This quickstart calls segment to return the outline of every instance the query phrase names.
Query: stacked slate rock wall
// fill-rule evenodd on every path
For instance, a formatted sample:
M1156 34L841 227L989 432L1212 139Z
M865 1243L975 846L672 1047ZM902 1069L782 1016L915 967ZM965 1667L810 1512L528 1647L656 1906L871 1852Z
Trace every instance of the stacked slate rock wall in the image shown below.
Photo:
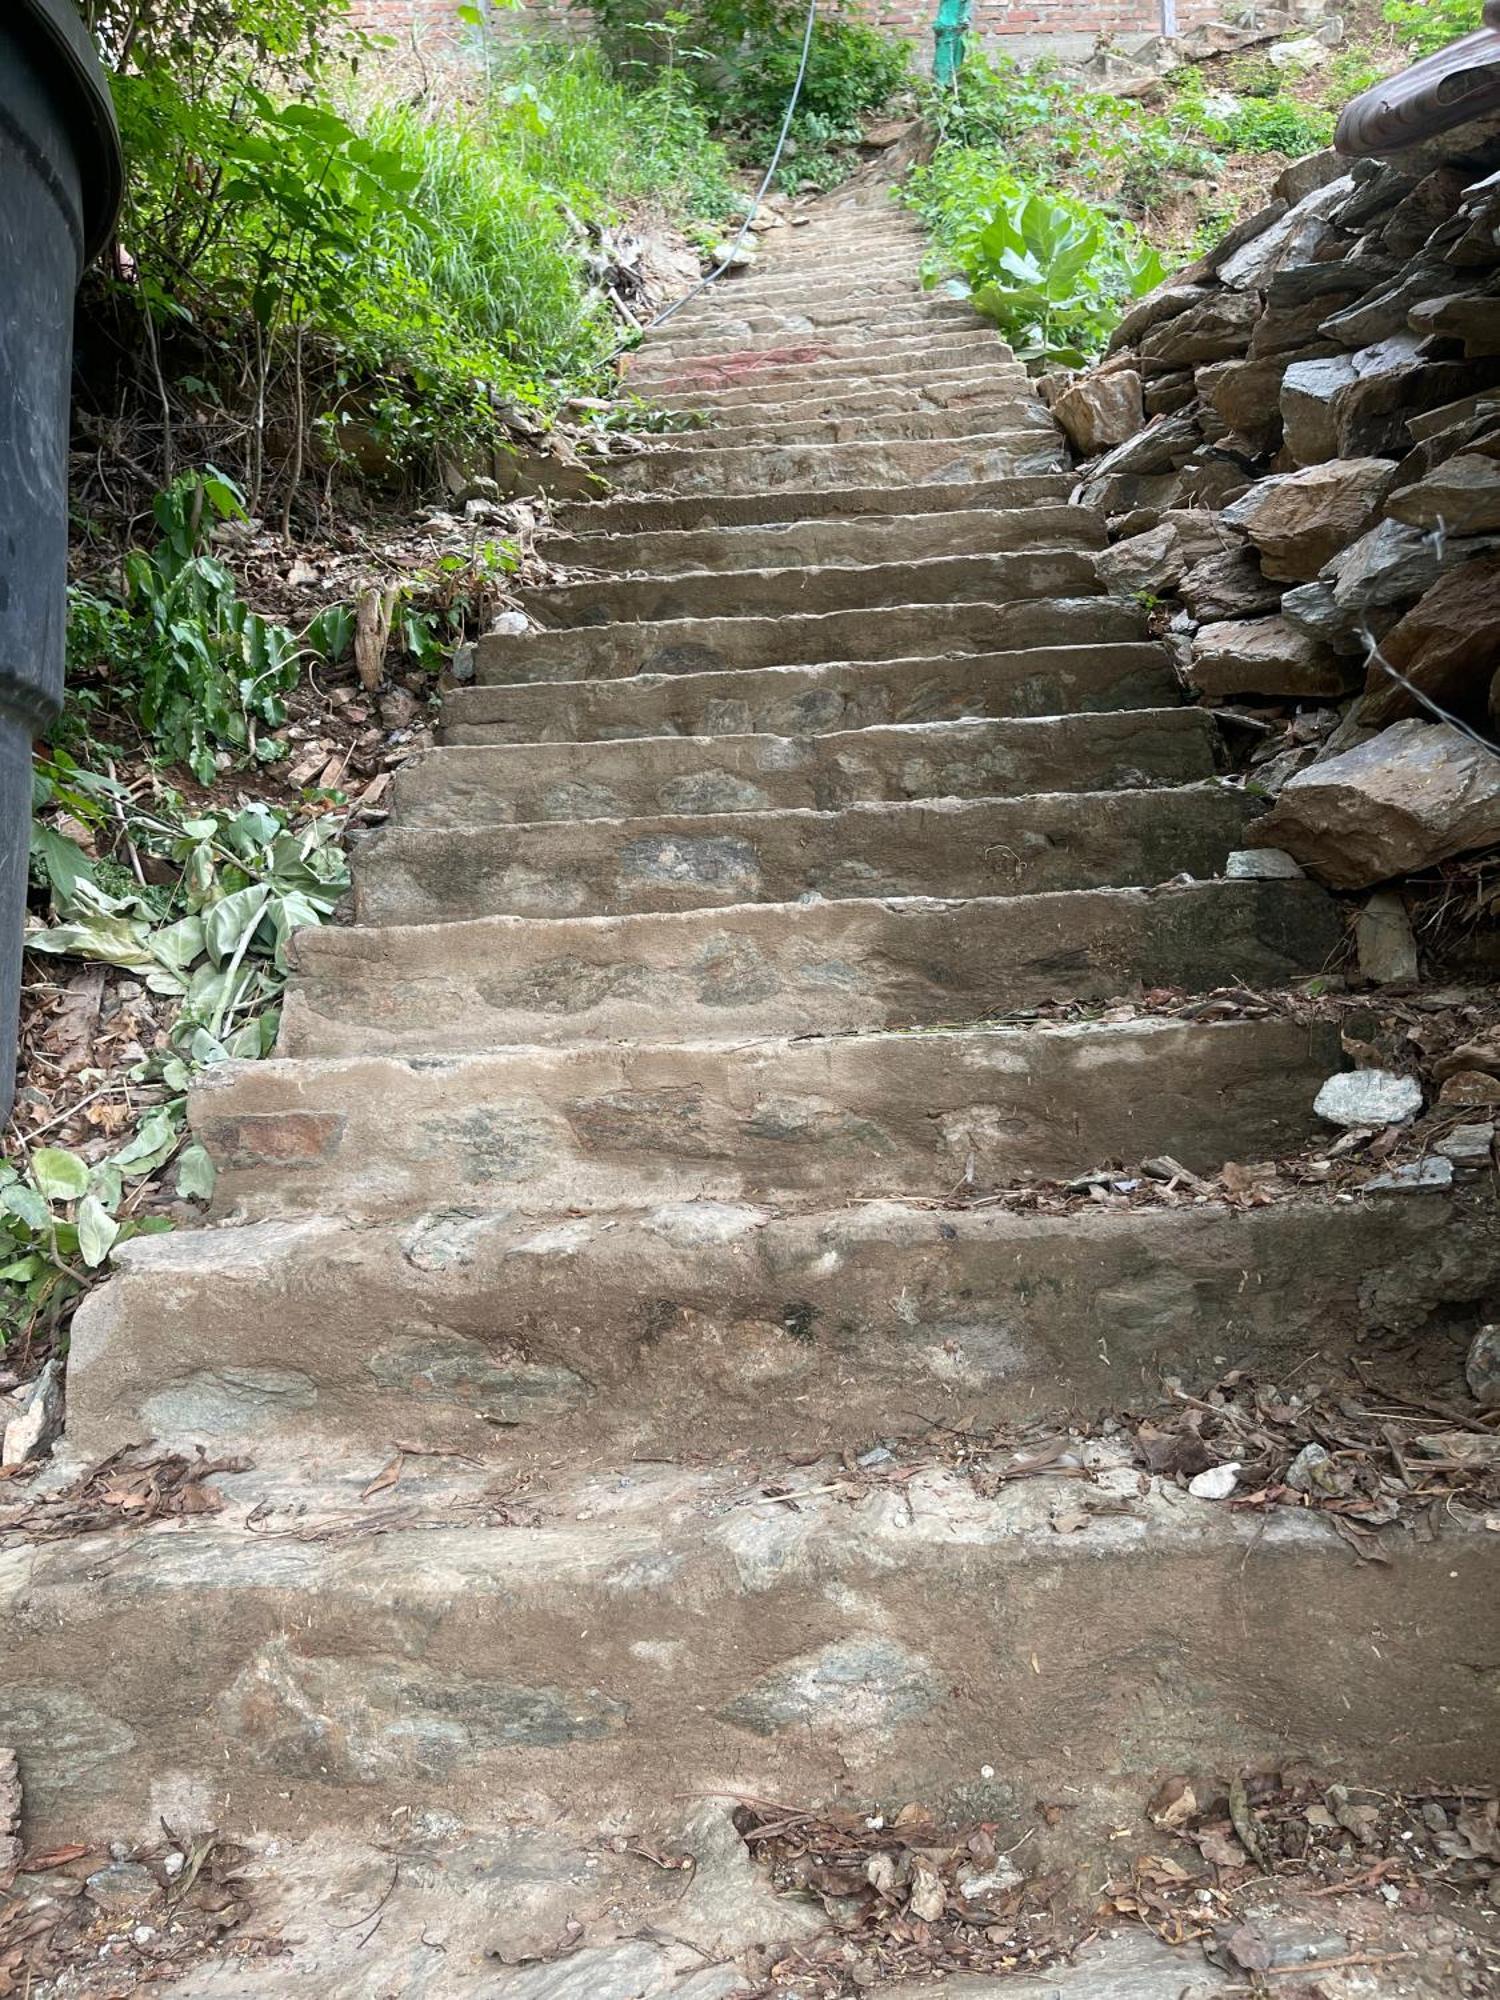
M1080 461L1080 496L1105 511L1113 543L1102 560L1112 589L1158 600L1189 683L1205 701L1234 704L1263 736L1254 779L1276 801L1255 836L1340 887L1361 887L1500 843L1500 757L1484 745L1500 740L1500 122L1466 128L1388 162L1315 154L1286 168L1271 203L1128 313L1097 370L1041 384Z

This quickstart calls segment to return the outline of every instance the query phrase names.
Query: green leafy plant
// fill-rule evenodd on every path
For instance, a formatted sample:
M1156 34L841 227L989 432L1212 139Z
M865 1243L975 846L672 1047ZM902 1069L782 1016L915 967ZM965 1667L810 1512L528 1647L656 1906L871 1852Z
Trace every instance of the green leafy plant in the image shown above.
M1436 52L1482 26L1482 0L1387 0L1382 17L1414 53L1422 55Z
M173 1052L159 1073L173 1089L184 1089L193 1066L267 1054L274 1042L292 932L327 921L349 881L336 817L323 815L295 829L285 813L258 802L227 812L194 813L169 790L143 811L128 788L59 754L38 766L32 872L46 887L55 921L28 932L28 949L112 965L140 976L149 990L181 1003L168 1038ZM86 829L118 827L140 877L115 863L99 863L43 816L58 807ZM168 865L168 886L156 886L138 866L143 856Z
M1159 254L1144 245L1127 224L1107 217L1078 200L1029 188L1002 176L969 189L969 204L957 215L951 186L944 189L944 242L928 266L929 283L956 264L961 275L948 286L997 325L1023 360L1078 367L1101 348L1118 318L1121 303L1158 285L1165 274Z
M476 446L504 444L506 413L515 404L549 415L567 395L607 386L618 326L602 277L599 232L638 204L683 221L743 212L724 148L709 135L707 111L680 67L641 82L612 75L597 51L574 44L546 47L485 31L485 83L477 101L393 105L351 90L331 59L345 0L93 0L126 146L128 193L118 253L89 277L79 375L102 420L132 406L154 416L163 484L188 460L212 459L235 474L255 515L277 503L286 534L309 472L398 479Z
M604 51L619 72L657 77L683 75L698 106L728 138L739 159L749 166L762 166L779 130L801 62L806 16L802 0L698 0L657 17L645 17L635 0L589 0ZM830 186L848 173L849 147L860 138L864 119L883 108L911 80L909 43L876 27L851 0L835 0L815 20L802 86L778 180L787 188Z
M909 44L875 28L850 7L841 5L815 20L803 84L790 129L788 159L779 177L786 186L830 185L828 162L838 149L859 141L864 118L884 108L910 78ZM739 134L746 156L763 157L779 130L800 63L804 31L804 9L798 6L778 12L767 26L749 31L738 46L725 55L714 88L716 106L729 129Z
M1222 123L1223 144L1239 153L1279 153L1292 159L1327 146L1331 140L1335 121L1334 113L1322 105L1303 105L1291 99L1247 97Z
M69 1150L39 1146L22 1165L0 1159L0 1351L15 1337L54 1327L122 1241L171 1229L170 1218L133 1214L132 1203L181 1144L184 1103L179 1099L154 1107L130 1141L93 1165ZM183 1155L180 1192L205 1195L212 1189L211 1167Z
M31 871L50 909L26 934L28 950L121 968L176 1008L166 1039L129 1072L147 1107L132 1133L99 1160L41 1145L25 1160L0 1162L0 1341L53 1335L123 1241L171 1228L170 1217L139 1213L141 1201L169 1167L178 1197L207 1200L213 1191L214 1165L203 1146L185 1141L187 1087L197 1069L233 1058L259 1058L274 1047L291 935L328 919L349 881L338 816L326 813L295 827L286 814L256 802L223 812L196 812L158 779L144 808L130 785L82 766L61 750L37 764Z
M282 745L261 733L285 720L284 696L297 682L303 650L292 631L253 612L242 600L229 568L208 549L213 525L245 519L244 498L234 483L212 469L180 476L154 503L160 539L153 551L133 550L124 559L119 590L113 597L77 587L70 595L69 658L76 667L95 668L102 657L136 697L141 725L169 759L184 763L205 786L216 777L221 755L227 762L248 753L270 761L282 754Z

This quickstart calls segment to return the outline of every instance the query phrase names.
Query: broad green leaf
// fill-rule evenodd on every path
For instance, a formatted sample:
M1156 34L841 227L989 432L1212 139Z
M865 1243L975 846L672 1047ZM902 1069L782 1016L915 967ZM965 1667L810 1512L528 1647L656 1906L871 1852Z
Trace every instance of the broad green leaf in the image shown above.
M148 1114L135 1136L112 1156L109 1163L131 1178L138 1178L155 1170L169 1157L178 1144L181 1128L180 1116L169 1106L158 1106Z
M93 881L93 863L76 842L55 829L44 825L33 825L31 840L32 857L46 875L55 908L63 914L71 914L80 883Z
M149 933L149 949L162 966L175 973L185 973L205 950L205 929L202 917L196 912Z
M221 965L242 949L258 927L270 895L267 885L257 884L224 897L209 907L203 919L205 949L214 965Z
M145 926L123 917L98 916L86 922L66 924L27 934L26 942L29 949L59 955L98 960L130 971L147 972L155 969L155 961L146 941Z
M85 1195L88 1187L89 1171L87 1163L73 1153L61 1149L44 1147L37 1150L31 1156L30 1169L37 1188L48 1200L75 1201Z
M207 1200L211 1198L215 1184L216 1172L212 1159L204 1146L194 1143L187 1146L180 1155L177 1166L176 1189L179 1196Z
M15 1283L28 1283L47 1268L43 1259L34 1253L0 1267L0 1281Z
M104 1263L120 1234L120 1225L95 1195L88 1195L79 1204L77 1219L80 1252L86 1265L94 1270Z
M18 1183L4 1189L0 1194L0 1206L17 1217L33 1231L43 1233L50 1229L52 1222L51 1212L45 1197L31 1186Z

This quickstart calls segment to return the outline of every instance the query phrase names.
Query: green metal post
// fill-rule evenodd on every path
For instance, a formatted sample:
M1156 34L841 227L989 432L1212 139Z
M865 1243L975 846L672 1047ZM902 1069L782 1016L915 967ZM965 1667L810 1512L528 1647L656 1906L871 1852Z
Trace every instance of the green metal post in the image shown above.
M971 23L971 0L940 0L934 30L935 45L933 74L935 82L943 86L951 86L955 84L964 59L967 32Z

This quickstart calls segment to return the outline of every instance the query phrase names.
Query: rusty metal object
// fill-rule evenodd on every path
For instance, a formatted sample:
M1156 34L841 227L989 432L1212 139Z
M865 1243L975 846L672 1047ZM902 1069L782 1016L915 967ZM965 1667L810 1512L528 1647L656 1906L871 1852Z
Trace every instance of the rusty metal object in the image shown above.
M1484 27L1403 72L1370 88L1345 107L1335 134L1335 149L1350 157L1396 154L1480 116L1500 111L1500 0L1487 0L1483 11Z

